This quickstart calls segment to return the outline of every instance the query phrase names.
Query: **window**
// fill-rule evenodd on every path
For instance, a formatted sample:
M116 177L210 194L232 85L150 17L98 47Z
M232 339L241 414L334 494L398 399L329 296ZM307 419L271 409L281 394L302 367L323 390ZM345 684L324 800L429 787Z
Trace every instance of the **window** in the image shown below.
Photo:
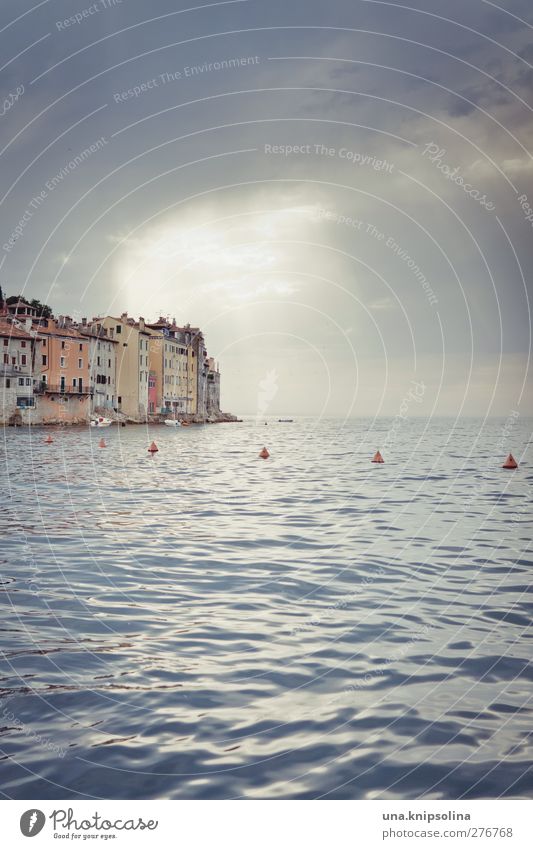
M26 407L33 407L34 405L34 401L33 397L17 397L17 407L25 408Z
M77 378L73 378L73 387L75 388L77 385Z
M108 359L108 368L111 368L111 359Z
M47 342L46 339L43 339L42 341L42 345L45 346L46 346Z
M32 381L31 378L26 378L26 386L30 386L32 385Z
M79 358L78 361L78 368L81 369L83 368L83 362L82 358Z
M47 365L47 357L46 355L42 355L42 365L45 366Z
M100 356L98 356L97 359L97 366L100 366L101 364L100 360Z
M64 349L65 349L65 341L62 341L61 344L61 348Z
M21 342L21 347L24 348L26 347L26 342L27 341L23 340Z
M60 366L61 368L65 368L65 357L61 356L60 359Z
M80 343L79 346L79 350L80 352L83 351L83 343Z
M11 386L11 382L9 378L7 378L5 382L6 389L9 389Z
M9 364L9 355L6 353L4 353L4 357L3 358L4 364Z
M27 363L27 358L25 354L22 354L21 357L21 365L26 365Z
M3 343L4 346L8 346L8 342L9 342L8 338L4 338Z
M109 386L111 382L110 377L109 375L107 378L107 383Z
M121 333L121 325L116 325L116 333L119 334Z
M24 378L18 378L18 385L20 386L24 386Z

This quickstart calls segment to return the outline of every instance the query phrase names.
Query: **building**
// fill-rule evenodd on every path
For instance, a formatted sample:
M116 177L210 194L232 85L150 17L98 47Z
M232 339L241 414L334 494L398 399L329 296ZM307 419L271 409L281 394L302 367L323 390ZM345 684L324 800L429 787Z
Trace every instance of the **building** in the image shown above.
M160 408L158 402L158 387L157 374L154 370L149 370L148 387L148 414L153 415L157 414Z
M61 316L57 320L53 318L39 319L34 328L38 333L35 349L34 376L35 380L34 393L37 399L37 418L40 423L85 423L90 419L92 390L90 379L90 364L89 359L90 343L88 338L80 333L70 318Z
M0 373L1 419L5 423L86 423L92 414L115 410L133 421L144 421L149 416L195 417L198 422L220 418L220 373L214 359L208 357L203 334L198 327L178 326L175 319L160 317L157 322L147 325L142 317L137 321L123 313L119 318L107 316L77 323L67 316L54 317L49 307L35 300L31 306L21 295L0 303L0 348L3 352Z
M8 320L5 316L0 316L0 424L25 424L35 420L35 399L33 389L33 369L35 353L36 335L24 327L21 322L15 322L12 317Z
M117 355L118 341L109 335L107 329L100 324L91 322L87 323L86 319L82 319L82 323L79 327L80 333L89 339L89 361L91 386L93 391L91 406L91 412L98 413L118 409L116 377L117 369Z
M162 414L164 408L163 401L163 390L164 380L163 369L164 335L161 329L156 325L146 325L145 328L150 335L149 344L149 384L148 411L150 415Z
M145 323L143 317L137 322L125 312L118 318L107 316L92 320L92 327L103 328L109 338L117 341L116 350L116 409L135 422L146 420L148 411L149 368L149 350L150 334L145 328Z
M209 357L207 363L206 401L206 410L208 418L217 418L221 415L220 402L220 373L217 365L212 357Z
M150 330L158 335L161 353L154 357L153 368L160 365L162 378L160 397L161 411L166 414L176 416L194 412L193 399L189 397L189 360L187 334L175 324L175 319L171 322L167 319L160 317L157 323L149 325Z

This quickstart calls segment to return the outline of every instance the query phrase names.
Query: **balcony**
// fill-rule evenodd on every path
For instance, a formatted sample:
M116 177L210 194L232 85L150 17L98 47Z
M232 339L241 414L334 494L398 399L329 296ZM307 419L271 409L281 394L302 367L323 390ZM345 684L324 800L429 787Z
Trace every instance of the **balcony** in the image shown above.
M39 395L48 394L71 395L88 396L93 394L94 392L93 388L88 386L81 388L77 386L67 385L59 385L39 383L34 385L33 390L34 394Z

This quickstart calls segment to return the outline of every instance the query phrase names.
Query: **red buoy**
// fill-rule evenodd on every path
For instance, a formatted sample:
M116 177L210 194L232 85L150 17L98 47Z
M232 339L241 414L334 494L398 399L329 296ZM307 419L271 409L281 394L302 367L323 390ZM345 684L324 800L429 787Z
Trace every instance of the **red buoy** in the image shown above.
M155 442L153 440L152 442L149 448L148 447L148 452L152 454L156 453L159 450Z
M106 445L106 443L104 438L101 438L99 443L99 447L102 448L108 447Z
M263 459L268 459L270 455L266 447L263 447L259 454L259 457Z
M518 468L518 464L511 453L510 453L502 467L502 468L507 469L514 469Z
M379 450L375 453L375 454L371 462L374 463L380 463L380 464L384 463L384 460Z
M53 440L50 433L44 441L46 444L50 444L53 443Z

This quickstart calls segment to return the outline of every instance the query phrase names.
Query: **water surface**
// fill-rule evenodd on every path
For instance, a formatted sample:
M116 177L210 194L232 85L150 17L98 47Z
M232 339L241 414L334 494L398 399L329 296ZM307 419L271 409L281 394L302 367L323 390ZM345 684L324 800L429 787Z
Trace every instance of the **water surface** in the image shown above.
M407 420L396 431L385 420L250 422L176 430L138 425L93 433L86 429L56 430L52 446L43 443L47 430L4 430L2 452L0 690L0 772L3 795L14 798L473 798L530 796L533 783L532 595L530 422L517 420L509 446L502 421ZM499 468L510 449L523 457L517 473ZM378 446L386 458L383 467L368 462ZM153 438L161 449L153 458L145 450ZM272 454L267 462L256 457L264 443ZM97 447L103 434L109 447Z

